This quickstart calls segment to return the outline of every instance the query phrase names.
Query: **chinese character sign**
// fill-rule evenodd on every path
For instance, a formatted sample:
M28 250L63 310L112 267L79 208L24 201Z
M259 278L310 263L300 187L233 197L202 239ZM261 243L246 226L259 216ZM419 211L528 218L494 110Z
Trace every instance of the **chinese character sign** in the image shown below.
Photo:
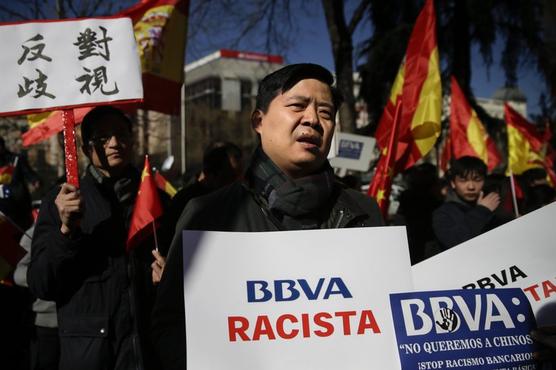
M0 73L3 87L0 91L0 114L14 114L58 107L67 107L117 101L134 101L142 99L143 95L140 64L130 18L110 18L47 22L32 22L0 26L0 43L5 50L0 55Z

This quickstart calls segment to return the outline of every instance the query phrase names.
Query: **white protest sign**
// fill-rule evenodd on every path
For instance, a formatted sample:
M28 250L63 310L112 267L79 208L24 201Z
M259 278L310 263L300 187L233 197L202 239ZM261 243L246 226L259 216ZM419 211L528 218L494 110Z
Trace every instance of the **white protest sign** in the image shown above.
M4 25L0 26L0 44L3 50L0 54L0 73L2 84L0 91L0 114L19 114L55 108L64 108L123 100L135 101L143 98L140 63L135 41L132 24L130 18L90 18L81 20L34 22Z
M369 170L370 163L373 158L373 152L376 141L374 137L346 133L342 132L336 132L333 137L331 148L328 158L332 167L354 170L365 172Z
M521 288L529 300L539 325L556 325L556 228L554 222L556 218L556 202L519 218L439 254L412 267L415 290L424 290L470 288Z
M277 232L240 233L184 231L184 293L186 322L187 366L188 370L235 369L295 370L380 369L400 369L389 301L389 293L411 290L410 266L405 229L401 227L377 227L346 229Z

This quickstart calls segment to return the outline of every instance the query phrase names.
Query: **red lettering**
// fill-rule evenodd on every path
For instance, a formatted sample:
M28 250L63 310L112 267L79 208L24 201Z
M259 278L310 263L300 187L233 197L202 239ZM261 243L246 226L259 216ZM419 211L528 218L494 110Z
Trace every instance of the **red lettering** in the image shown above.
M296 317L294 315L290 314L285 314L280 316L279 316L276 323L276 330L279 336L284 339L291 339L297 336L297 335L299 331L298 329L293 329L288 333L285 332L284 327L284 321L288 320L292 323L297 323L298 321Z
M308 314L304 313L306 314L302 314L302 323L303 337L305 338L310 337L310 330L309 323Z
M248 319L242 316L230 316L228 318L229 336L229 340L234 343L237 339L236 335L239 335L243 341L249 341L250 339L246 333L245 333L249 326L249 322ZM240 323L239 327L235 324Z
M315 324L326 330L315 330L314 332L317 336L322 337L326 337L332 335L334 331L334 325L329 322L324 320L324 318L328 319L332 319L332 315L326 312L320 312L315 315L314 320Z
M552 293L556 293L556 286L553 284L548 280L542 282L543 289L544 295L545 298L549 298Z
M362 333L363 335L366 329L370 329L373 333L381 333L381 331L375 318L371 310L363 310L361 313L358 330L357 334L361 335Z
M356 311L342 311L340 312L336 312L335 315L337 317L342 317L343 323L343 329L344 335L350 335L351 333L350 320L350 316L354 316L356 315Z
M260 340L261 335L267 335L268 339L272 340L276 339L275 335L272 329L272 326L269 319L267 315L258 316L255 324L255 328L253 334L253 340Z
M539 286L540 285L536 284L526 288L523 288L523 291L526 292L530 293L535 301L539 301L540 299L539 295L538 294L535 289L539 287Z

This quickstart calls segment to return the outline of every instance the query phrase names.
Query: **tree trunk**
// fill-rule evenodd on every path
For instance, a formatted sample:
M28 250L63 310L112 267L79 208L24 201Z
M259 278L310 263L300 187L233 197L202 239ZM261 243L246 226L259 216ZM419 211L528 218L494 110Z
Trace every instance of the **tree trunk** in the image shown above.
M336 71L337 86L343 98L344 102L341 106L339 112L340 127L342 131L352 133L356 131L355 116L355 98L353 90L354 85L353 76L353 50L352 37L345 20L343 0L322 0L322 4L324 11L332 47L335 67Z
M454 16L454 44L452 73L456 76L457 80L468 99L472 98L470 86L471 78L471 42L469 33L470 23L467 11L467 1L458 0L460 1L455 1Z

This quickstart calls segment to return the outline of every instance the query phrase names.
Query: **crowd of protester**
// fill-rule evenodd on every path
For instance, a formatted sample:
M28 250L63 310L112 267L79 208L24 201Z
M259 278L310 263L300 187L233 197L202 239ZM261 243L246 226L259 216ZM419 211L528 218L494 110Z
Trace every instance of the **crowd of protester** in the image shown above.
M2 329L0 346L7 355L0 360L5 369L185 369L185 352L181 233L183 229L226 231L262 231L394 225L405 225L413 264L512 220L516 214L508 177L487 174L487 166L479 158L463 157L454 161L442 179L432 163L417 164L403 174L404 191L399 196L399 208L383 221L376 202L362 193L360 179L353 175L338 179L326 159L334 129L334 117L340 100L330 73L319 65L299 64L285 67L269 75L261 82L251 124L259 138L259 145L248 162L236 145L224 141L209 145L204 153L202 171L171 200L163 191L159 191L164 211L156 250L152 234L129 251L126 245L127 232L141 176L131 162L133 147L131 120L118 109L108 106L94 108L81 123L82 150L90 163L84 171L79 187L65 183L54 186L43 199L37 220L33 224L29 191L39 185L38 177L22 157L8 151L0 137L0 167L12 166L10 178L1 177L0 211L21 231L21 244L27 253L20 261L13 275L15 285L0 284ZM531 212L554 201L556 194L542 169L531 169L517 179L521 192L517 202L520 214Z

